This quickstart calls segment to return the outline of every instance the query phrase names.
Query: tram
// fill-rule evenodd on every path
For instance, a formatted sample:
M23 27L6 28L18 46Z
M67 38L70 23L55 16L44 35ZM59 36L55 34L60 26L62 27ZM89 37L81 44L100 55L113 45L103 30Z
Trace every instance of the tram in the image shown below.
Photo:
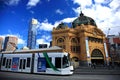
M1 53L0 55L1 59L0 58L1 68L0 66L2 72L3 71L8 71L17 72L32 73L43 74L47 74L64 75L72 75L73 73L73 67L70 63L69 53L64 52L61 48L57 47L56 49L55 47L53 48L38 49L24 50L17 50L13 52L14 51L6 51Z

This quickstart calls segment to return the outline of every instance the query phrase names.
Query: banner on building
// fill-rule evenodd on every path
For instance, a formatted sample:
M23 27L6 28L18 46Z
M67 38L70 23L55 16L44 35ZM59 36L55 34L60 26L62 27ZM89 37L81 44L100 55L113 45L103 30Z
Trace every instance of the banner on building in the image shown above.
M108 57L108 53L106 45L106 43L104 43L104 48L106 56L107 57Z
M89 48L88 37L86 37L85 41L86 45L86 49L87 57L90 57Z

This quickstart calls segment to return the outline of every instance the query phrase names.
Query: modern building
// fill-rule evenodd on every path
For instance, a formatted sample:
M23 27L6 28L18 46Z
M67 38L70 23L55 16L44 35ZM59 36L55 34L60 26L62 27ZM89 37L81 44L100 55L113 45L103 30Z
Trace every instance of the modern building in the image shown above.
M105 64L109 63L109 58L108 54L105 40L106 40L105 34L98 28L94 20L90 17L85 16L82 12L81 12L79 16L80 17L78 17L72 22L72 26L69 27L63 23L59 24L56 28L54 27L52 31L52 46L58 46L65 49L66 51L70 53L71 60L74 62L74 66L76 67L80 65L88 65L92 63L96 63L98 65Z
M0 51L2 51L3 39L4 38L0 37Z
M37 28L38 23L37 19L32 18L32 21L31 19L30 24L28 32L28 36L27 47L30 49L35 49L36 47L36 42Z
M18 38L14 36L7 36L6 38L5 36L4 46L3 50L6 51L14 51L16 49L18 41Z
M120 63L120 34L118 35L109 35L107 36L107 40L108 46L107 44L108 48L108 52L110 56L111 59L109 60L113 63Z

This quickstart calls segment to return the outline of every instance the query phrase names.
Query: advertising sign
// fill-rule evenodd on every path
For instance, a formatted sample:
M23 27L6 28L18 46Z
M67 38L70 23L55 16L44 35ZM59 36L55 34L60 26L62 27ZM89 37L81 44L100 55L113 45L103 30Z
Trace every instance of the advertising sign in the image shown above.
M46 62L45 58L42 58L38 57L38 58L37 71L40 72L45 72L46 70Z
M12 60L12 70L18 70L19 64L19 57L14 57Z

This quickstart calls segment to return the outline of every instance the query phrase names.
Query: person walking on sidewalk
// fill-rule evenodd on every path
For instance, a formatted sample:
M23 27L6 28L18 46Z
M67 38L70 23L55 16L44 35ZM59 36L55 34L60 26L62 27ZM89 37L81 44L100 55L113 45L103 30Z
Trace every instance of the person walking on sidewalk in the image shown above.
M93 66L93 68L96 69L96 63L94 61Z

